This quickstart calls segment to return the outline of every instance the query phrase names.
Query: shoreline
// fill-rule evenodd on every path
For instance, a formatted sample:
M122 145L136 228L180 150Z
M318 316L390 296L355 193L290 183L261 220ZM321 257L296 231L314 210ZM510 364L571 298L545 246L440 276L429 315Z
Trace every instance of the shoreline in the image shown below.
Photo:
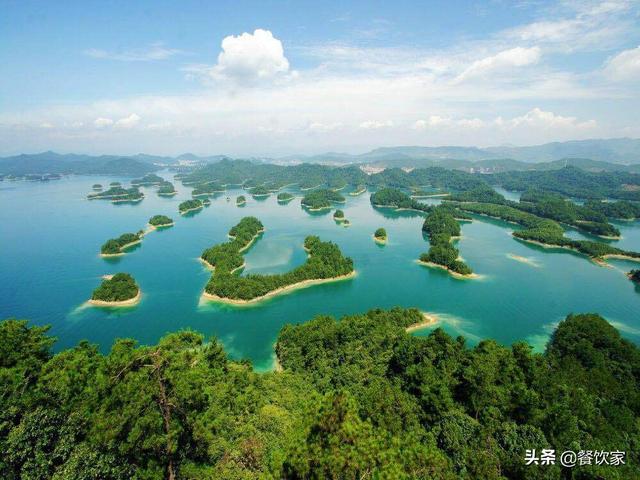
M406 332L409 333L423 329L434 325L439 322L439 317L434 314L430 314L426 312L421 312L424 319L423 321L407 326L405 329Z
M201 209L204 208L204 205L202 205L197 207L196 207L182 211L178 212L182 215L183 215L192 211L196 211Z
M269 193L263 194L252 194L251 193L252 197L257 198L267 197L271 195L273 192Z
M447 272L447 273L455 278L460 279L466 280L477 279L481 278L479 274L473 273L467 275L461 274L452 270L445 266L431 262L425 262L421 260L415 260L419 264L431 268L436 268L441 269Z
M551 249L556 248L575 252L585 257L600 266L612 266L606 262L606 259L611 258L640 262L640 257L634 257L621 254L608 254L598 257L592 257L573 247L554 244L547 244L534 240L520 238L512 235L517 240L527 243L533 244L544 248Z
M140 302L142 294L141 289L138 289L137 295L133 298L121 301L109 301L97 300L89 299L86 303L92 306L99 307L124 307L137 305Z
M373 238L375 242L381 245L386 245L387 243L388 238L387 237L381 238L379 238L374 235L372 235Z
M127 253L124 250L130 247L131 246L138 244L142 242L141 238L133 242L128 243L120 247L120 251L119 253L109 254L100 253L101 258L102 257L113 257L125 255ZM147 233L146 231L145 234Z
M367 191L365 187L364 189L354 192L350 192L349 195L352 196L358 196L365 193Z
M246 306L259 303L270 298L287 293L306 288L316 285L347 280L353 278L357 275L357 271L353 270L351 273L340 276L323 279L309 279L272 290L264 295L248 300L225 298L203 291L201 298L212 302L225 304L235 306Z
M333 207L331 205L323 207L313 208L308 206L304 204L300 204L307 210L310 211L314 211L331 210Z
M114 203L137 203L143 200L144 198L144 196L142 196L142 197L134 199L112 199L111 202Z
M319 184L311 187L303 188L301 186L300 190L302 191L306 191L314 189L319 187L323 184Z
M207 261L201 257L197 259L202 263L203 263L206 268L211 271L215 271L215 266L211 264ZM243 269L247 266L245 261L243 264L231 270L230 273L234 273L239 270Z
M507 257L511 259L519 262L525 264L538 268L540 266L537 262L530 259L526 257L518 255L511 253L507 253Z
M178 192L176 191L172 191L174 192L166 193L158 193L159 196L173 196L177 194Z
M149 229L147 233L146 231L145 234L146 234L151 231L163 228L173 227L175 224L176 223L172 221L171 223L158 225L153 225L148 223L147 225Z

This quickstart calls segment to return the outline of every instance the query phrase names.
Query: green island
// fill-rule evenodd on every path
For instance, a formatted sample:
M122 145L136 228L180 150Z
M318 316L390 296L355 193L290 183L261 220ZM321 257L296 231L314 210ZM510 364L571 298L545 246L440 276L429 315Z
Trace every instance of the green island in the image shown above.
M226 191L225 187L219 183L213 182L208 182L208 183L197 185L192 192L192 197L206 197L213 196L219 193Z
M130 182L132 186L144 186L161 185L166 181L161 177L152 173L150 173L143 176L142 178L134 179Z
M270 195L272 192L264 185L259 185L250 189L249 193L254 197L258 198L262 197L266 197Z
M337 223L341 223L347 220L345 217L344 213L342 210L338 209L334 212L333 217L333 218Z
M110 183L110 187L120 187L122 186L121 182L115 181Z
M202 199L202 204L207 207L211 205L212 202L211 201L209 198L206 198Z
M168 197L173 196L177 194L177 192L172 182L167 181L163 181L159 186L157 193L160 196L164 196Z
M192 211L196 211L203 208L203 202L197 199L188 200L183 202L178 205L179 213L183 215L188 213Z
M105 277L100 286L93 291L89 304L96 306L132 306L139 302L141 295L141 291L132 276L127 273L117 273L114 275Z
M332 208L332 203L345 203L345 197L341 195L341 194L330 189L316 189L305 194L301 201L301 205L305 208L311 211L317 211Z
M126 189L119 186L113 186L106 190L90 194L86 197L90 200L101 199L110 200L115 203L120 202L136 202L142 200L144 196L137 187Z
M388 239L386 230L381 227L375 230L373 237L375 242L380 244L382 245L386 244Z
M600 213L606 217L611 218L625 220L632 220L640 218L640 204L623 200L614 202L609 202L597 200L590 200L584 203L584 207L590 210Z
M244 260L241 253L248 248L263 230L262 224L254 217L246 217L229 232L232 241L216 245L204 251L201 258L209 267L214 269L212 276L205 288L203 295L205 299L233 305L243 305L260 301L285 292L321 283L346 279L355 275L352 259L343 256L338 246L331 242L322 242L316 235L305 238L304 247L308 254L307 261L302 265L284 274L261 275L255 274L243 276L233 274L244 266Z
M93 184L92 189L95 191L101 191L103 188L104 187L100 184Z
M365 193L366 191L366 186L363 184L359 184L355 187L354 191L350 192L349 193L350 196L358 196Z
M624 258L634 260L640 260L640 252L626 251L601 242L586 240L574 240L564 236L564 230L560 224L553 220L539 217L531 213L526 212L508 205L502 205L486 203L460 203L452 202L454 206L463 211L500 219L523 226L524 229L514 231L512 235L517 239L547 247L556 247L569 249L577 251L589 257L598 263L607 258Z
M428 252L420 255L419 263L428 266L432 266L442 268L446 270L455 277L462 278L470 278L477 277L468 265L459 259L459 251L452 244L453 239L460 237L460 225L449 210L445 208L436 207L426 217L422 227L422 230L429 235L430 247Z
M640 350L598 314L569 315L556 326L542 354L523 341L507 346L485 339L473 346L463 337L453 338L439 327L423 337L407 333L426 319L417 309L396 308L349 315L339 319L323 314L299 325L287 324L280 331L275 346L278 372L256 373L249 361L231 361L220 341L187 329L166 335L156 344L138 344L134 339L117 339L107 351L84 340L72 348L53 351L56 339L48 334L49 327L31 325L25 320L8 319L0 323L0 396L4 421L0 430L0 469L16 478L93 479L129 480L133 478L236 479L261 478L296 479L425 478L437 480L472 479L564 479L561 465L527 466L523 459L526 448L570 449L579 438L600 450L628 452L625 464L575 467L581 478L637 479L638 445Z
M149 225L156 228L170 227L174 225L174 221L170 217L163 215L155 215L149 219Z
M640 283L640 269L635 269L633 270L632 270L627 274L628 276L633 282Z
M290 202L294 197L295 199L294 195L288 192L282 192L277 195L277 201L282 204L283 204Z
M241 195L236 198L236 205L238 206L242 206L246 204L246 197L242 195Z
M118 237L107 240L101 247L101 256L106 257L124 255L127 248L141 242L145 232L141 230L136 233L125 233Z
M423 212L427 212L431 211L432 207L421 203L413 199L405 193L395 188L382 188L371 195L370 200L373 207L392 208L399 210L413 210Z

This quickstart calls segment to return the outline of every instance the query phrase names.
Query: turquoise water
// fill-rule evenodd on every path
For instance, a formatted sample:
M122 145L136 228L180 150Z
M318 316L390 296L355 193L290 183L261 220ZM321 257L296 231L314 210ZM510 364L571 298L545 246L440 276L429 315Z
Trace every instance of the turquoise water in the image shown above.
M515 226L481 217L464 225L458 246L465 261L482 277L478 280L457 280L440 270L418 266L414 260L429 247L421 231L422 217L415 213L372 209L368 194L348 198L342 209L353 226L346 228L335 224L330 213L310 215L301 209L299 196L287 205L278 205L275 195L259 201L239 190L215 198L211 206L186 218L177 214L177 204L190 197L190 189L176 183L179 194L172 198L157 197L154 188L145 188L146 200L134 205L84 200L92 185L127 178L68 177L50 183L0 182L0 248L0 317L27 318L38 324L51 324L59 350L86 338L107 351L115 338L132 337L143 343L153 343L166 333L187 327L220 339L234 358L250 358L259 370L272 368L274 341L283 324L304 322L318 314L340 315L362 312L374 307L413 306L439 315L440 325L453 335L464 334L471 343L490 336L506 344L523 339L542 349L555 324L570 312L598 312L618 326L626 337L640 344L640 291L622 273L639 264L614 260L612 268L601 267L570 251L544 249L519 242L508 235ZM200 302L200 294L210 274L197 259L204 248L226 240L226 232L245 215L255 215L265 224L266 232L246 255L247 272L283 272L306 261L301 242L311 233L335 242L354 260L359 275L353 280L317 286L271 299L257 306L237 308ZM104 275L121 271L132 273L142 288L144 298L136 308L104 309L82 307ZM166 214L176 221L174 228L152 232L126 256L107 261L98 256L100 245L108 238L139 229L155 214ZM623 239L617 243L623 248L640 250L640 223L619 223ZM372 232L382 225L388 231L389 243L383 247L373 243ZM246 194L247 206L240 208L235 205L235 195ZM513 260L509 254L527 258L530 263Z

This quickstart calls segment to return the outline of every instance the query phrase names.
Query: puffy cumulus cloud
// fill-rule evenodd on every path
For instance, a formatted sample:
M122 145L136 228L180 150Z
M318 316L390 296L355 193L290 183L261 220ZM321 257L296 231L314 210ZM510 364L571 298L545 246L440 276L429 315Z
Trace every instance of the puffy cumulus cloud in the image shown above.
M554 112L546 111L536 107L521 116L511 119L508 123L508 125L515 128L520 127L554 128L565 129L591 129L597 126L595 120L590 120L581 122L575 117L568 117L555 114ZM499 122L503 123L501 117Z
M273 36L271 31L260 29L256 29L253 34L245 32L237 36L228 36L223 39L221 46L222 50L218 56L217 64L210 71L211 76L217 79L229 79L242 84L251 83L261 79L271 78L289 71L289 62L285 56L282 42Z
M360 123L359 126L360 129L370 130L374 130L383 128L387 127L391 127L395 124L390 120L384 121L369 120Z
M113 120L109 118L100 117L95 119L93 123L95 127L100 128L108 127L109 126L113 125Z
M455 78L454 82L461 82L473 78L482 77L495 72L513 68L526 66L538 63L541 57L541 51L539 47L523 48L525 47L517 47L510 49L501 51L495 55L483 58L474 62L459 75Z
M115 122L114 126L118 128L126 129L134 127L138 124L140 120L140 116L134 113L133 113L128 116L120 119Z
M605 74L611 79L623 81L629 80L640 81L640 45L638 47L620 52L609 60L608 61L605 66Z

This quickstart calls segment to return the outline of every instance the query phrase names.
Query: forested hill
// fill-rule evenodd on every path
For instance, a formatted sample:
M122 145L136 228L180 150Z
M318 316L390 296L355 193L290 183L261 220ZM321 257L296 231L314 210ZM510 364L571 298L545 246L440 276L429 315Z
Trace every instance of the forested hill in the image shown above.
M101 174L131 176L141 176L161 169L149 161L153 159L157 160L161 157L137 156L133 157L101 156L94 157L86 155L63 155L52 152L46 152L39 154L29 155L25 154L11 157L0 158L0 174L18 176L32 174Z
M640 478L640 351L597 314L571 315L556 327L544 354L536 354L523 342L507 347L488 339L469 349L462 337L454 339L438 328L425 338L406 334L405 328L424 319L418 310L392 309L335 319L323 315L301 325L285 325L275 346L282 372L256 374L248 363L230 361L219 342L189 331L167 335L157 345L139 346L132 340L117 340L107 356L87 342L52 356L53 339L47 336L47 329L12 320L0 323L0 472L3 479L290 479L547 479L627 479ZM554 465L525 465L526 449L582 452L626 452L623 465L610 465L612 459L564 470L557 460Z

